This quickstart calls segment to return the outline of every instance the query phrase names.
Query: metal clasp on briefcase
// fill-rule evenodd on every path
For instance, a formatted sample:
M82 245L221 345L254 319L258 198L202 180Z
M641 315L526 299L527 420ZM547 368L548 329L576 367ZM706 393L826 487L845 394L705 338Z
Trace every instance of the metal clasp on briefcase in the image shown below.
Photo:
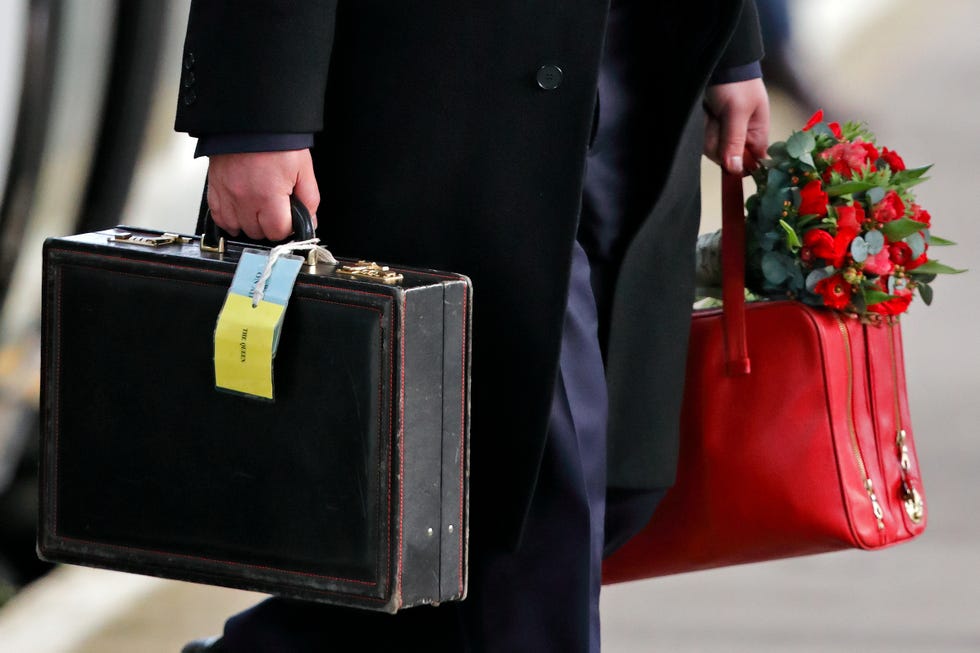
M129 232L122 231L118 231L108 238L110 241L127 243L147 247L156 247L174 244L185 244L190 242L191 238L172 233L165 233L161 235L154 236L144 235L135 235Z
M361 260L353 265L345 265L337 269L336 272L354 277L355 278L373 280L388 284L393 284L403 280L403 275L393 271L387 266L382 266L374 262Z

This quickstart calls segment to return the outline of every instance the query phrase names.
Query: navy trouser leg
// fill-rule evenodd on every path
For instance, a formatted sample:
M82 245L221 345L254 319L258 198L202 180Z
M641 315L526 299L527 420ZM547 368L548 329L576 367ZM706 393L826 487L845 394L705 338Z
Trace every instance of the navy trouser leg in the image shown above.
M470 639L478 643L472 650L508 653L595 653L599 651L599 602L604 504L606 396L604 377L596 333L595 306L592 298L587 260L582 249L575 246L570 292L564 327L559 377L552 404L549 431L537 484L520 548L515 553L479 554L472 568L474 594L463 607ZM501 482L506 482L506 472L501 473Z

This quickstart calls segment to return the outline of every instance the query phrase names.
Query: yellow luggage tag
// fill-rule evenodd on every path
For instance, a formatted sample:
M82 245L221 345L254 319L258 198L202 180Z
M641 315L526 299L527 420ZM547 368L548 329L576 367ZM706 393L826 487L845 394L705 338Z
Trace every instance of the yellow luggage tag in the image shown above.
M215 383L217 388L245 395L269 400L273 400L273 360L275 356L284 314L294 283L304 259L298 256L254 249L245 249L238 264L229 292L217 320L214 336L214 357Z

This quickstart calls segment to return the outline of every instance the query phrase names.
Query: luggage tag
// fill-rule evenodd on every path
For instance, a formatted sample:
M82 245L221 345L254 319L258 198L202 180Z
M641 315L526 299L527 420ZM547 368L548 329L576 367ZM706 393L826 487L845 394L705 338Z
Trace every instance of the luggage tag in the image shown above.
M237 266L229 291L217 320L214 336L214 358L216 388L260 399L273 400L273 362L277 349L283 317L296 279L305 259L276 248L271 251L245 249Z

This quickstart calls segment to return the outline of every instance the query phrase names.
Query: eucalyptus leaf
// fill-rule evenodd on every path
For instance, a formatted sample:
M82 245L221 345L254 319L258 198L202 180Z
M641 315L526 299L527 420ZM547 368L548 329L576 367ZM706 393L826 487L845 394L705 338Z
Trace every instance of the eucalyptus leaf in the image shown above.
M852 240L850 250L852 256L857 263L862 263L867 259L869 252L869 246L863 237L857 236Z
M825 122L820 122L810 128L812 129L808 130L816 136L828 136L836 140L836 136L833 132Z
M932 287L925 283L921 283L917 285L919 294L926 306L931 305L933 298L933 291Z
M869 255L876 255L885 247L885 239L881 232L876 230L872 230L864 234L864 240L867 242Z
M777 192L787 188L791 185L791 178L789 174L777 168L772 168L768 171L767 178L767 193L771 190Z
M785 202L791 201L791 196L788 188L773 190L771 186L763 197L760 204L760 223L767 229L776 227L776 223L780 219L785 208Z
M776 286L783 283L790 275L790 267L792 264L792 259L778 252L768 252L762 256L761 267L766 281ZM790 266L786 265L789 260Z
M760 246L764 251L772 251L777 243L780 242L781 238L777 232L772 231L764 233L759 240Z
M942 264L937 261L928 261L917 268L913 271L918 274L958 274L968 271L965 269L958 269Z
M801 159L805 155L809 155L816 146L816 142L814 137L811 133L802 131L793 133L786 143L787 151L790 156L797 159ZM812 166L812 158L810 163Z
M913 261L926 252L926 241L920 233L914 233L906 238L905 241L911 249Z
M904 239L912 234L927 228L926 224L903 217L884 224L881 230L887 239L892 242L897 242Z
M886 193L884 188L877 186L868 189L867 194L868 199L872 206L882 201Z
M823 280L831 277L834 273L834 268L829 266L828 267L820 268L812 270L806 277L805 284L806 289L810 292L815 292L815 288L818 283Z
M793 292L798 294L804 289L805 283L802 271L789 259L789 273L788 277L789 287Z
M788 156L786 141L778 141L771 144L767 150L768 155L774 159L787 158Z

